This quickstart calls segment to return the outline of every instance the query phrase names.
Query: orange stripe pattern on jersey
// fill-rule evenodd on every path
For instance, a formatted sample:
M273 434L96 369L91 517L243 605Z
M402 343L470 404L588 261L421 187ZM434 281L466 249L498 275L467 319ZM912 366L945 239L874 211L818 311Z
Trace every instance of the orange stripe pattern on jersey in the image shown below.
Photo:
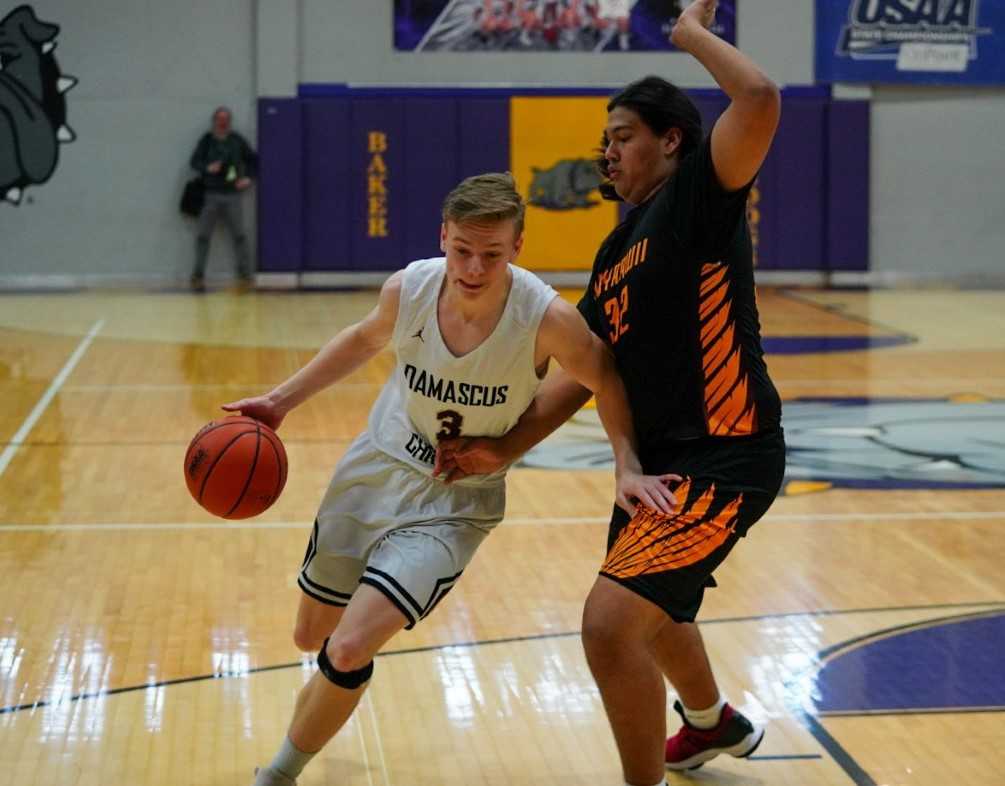
M674 513L666 514L640 505L633 517L618 536L601 569L603 573L618 578L627 578L677 569L700 562L718 549L734 531L743 494L726 504L715 516L708 517L708 511L715 494L715 484L684 510L692 482L688 479L674 491L675 497L681 501Z
M748 389L748 377L741 367L741 350L735 334L735 325L732 318L727 269L722 263L703 264L701 275L699 310L701 329L702 361L705 382L704 391L705 416L708 433L714 436L730 436L749 435L755 432L757 427L756 406L750 400Z

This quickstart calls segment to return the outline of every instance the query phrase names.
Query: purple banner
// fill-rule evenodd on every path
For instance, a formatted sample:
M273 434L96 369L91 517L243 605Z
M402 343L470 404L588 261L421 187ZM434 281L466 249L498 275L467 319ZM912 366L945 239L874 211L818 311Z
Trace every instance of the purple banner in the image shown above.
M408 51L496 52L501 51L566 52L672 51L669 34L676 19L692 0L394 0L394 45L396 49ZM731 43L736 43L736 0L720 0L714 32Z

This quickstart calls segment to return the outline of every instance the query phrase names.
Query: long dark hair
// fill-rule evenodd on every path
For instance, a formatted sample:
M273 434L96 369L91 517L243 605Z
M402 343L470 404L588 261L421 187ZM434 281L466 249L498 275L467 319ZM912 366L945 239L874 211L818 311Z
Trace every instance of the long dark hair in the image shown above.
M607 105L608 113L619 106L633 110L657 136L661 136L672 128L679 128L682 138L677 157L682 159L696 149L702 141L703 133L701 117L694 103L681 89L661 77L650 75L629 84L611 98ZM596 163L604 181L599 188L604 199L620 200L608 178L608 164L604 154L609 141L605 133L602 137Z

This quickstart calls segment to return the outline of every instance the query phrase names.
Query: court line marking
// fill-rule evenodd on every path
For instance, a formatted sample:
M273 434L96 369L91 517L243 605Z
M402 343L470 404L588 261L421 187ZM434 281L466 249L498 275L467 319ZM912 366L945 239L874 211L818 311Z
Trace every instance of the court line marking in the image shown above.
M84 337L54 379L0 455L0 476L2 476L13 457L64 383L105 323L104 319L98 319Z
M862 377L854 378L788 378L772 376L773 381L778 385L819 385L842 384L868 384L871 388L885 382L896 384L906 384L902 378L895 378L871 377L867 379ZM909 385L942 385L951 386L955 390L976 384L999 384L1005 381L1004 377L980 377L966 378L954 377L950 378L924 377L909 380ZM911 396L902 396L907 399Z
M76 393L118 391L181 392L195 390L231 389L244 390L251 388L265 389L269 386L260 382L248 382L244 383L204 383L192 384L186 383L164 384L140 383L105 384L81 384L66 386L65 391ZM838 384L869 384L874 386L878 383L887 382L902 385L903 379L864 378L795 378L773 377L776 385L803 385L812 386ZM1005 377L941 378L935 376L911 380L910 385L943 386L950 386L955 390L971 385L1005 383ZM332 388L339 389L379 388L383 386L384 381L372 382L339 382Z
M1002 609L993 609L946 616L896 625L850 638L819 650L810 666L790 677L784 681L790 711L793 717L800 721L817 741L854 782L858 786L878 786L875 781L824 726L821 720L826 716L814 708L810 709L798 698L794 696L794 687L808 676L817 679L827 664L843 655L861 648L875 641L915 630L995 616L1001 616ZM944 708L944 714L953 714L954 708Z
M204 675L74 695L52 702L43 700L28 704L0 707L0 715L51 706L143 690L157 689L161 686L237 677L244 678L259 673L303 667L303 660L294 663L265 666L239 672ZM857 786L877 786L876 782L822 724L820 718L799 705L789 706L793 719L802 724L812 736ZM853 610L824 610L708 620L704 624L750 621L778 617L836 615L884 611L888 612L915 609L1003 606L1003 601L968 604L936 604L914 607L893 607ZM436 645L379 653L376 657L412 654L458 647L472 648L481 646L578 636L581 632L575 631ZM820 759L824 757L802 754L789 754L778 756L758 756L750 759L767 760L779 759L806 760ZM844 643L840 642L817 653L817 665L826 653L842 649ZM373 784L361 731L360 739L364 747L363 754L369 781ZM384 773L386 786L390 786L385 768ZM849 641L859 640L864 637L856 637Z
M25 441L21 443L21 447L43 448L47 449L58 448L89 449L107 447L131 449L172 446L186 446L190 443L188 439L176 440L153 440L149 441L139 440L134 441L112 440L38 441ZM355 441L354 435L349 437L336 437L320 439L283 437L284 445L324 446L343 445ZM8 444L0 440L0 446ZM67 389L63 387L62 393L66 393ZM218 417L222 418L226 416L221 413Z
M230 670L119 687L67 695L63 693L56 700L40 699L33 702L0 707L0 715L36 710L42 708L93 699L100 699L123 694L200 682L247 677L264 673L302 668L305 663L303 659L293 662L267 665L240 670ZM987 609L990 614L996 609L1005 612L1005 598L1000 600L844 609L825 609L713 618L702 621L702 625L734 624L800 617L820 617L934 611L949 609ZM581 630L573 630L489 639L463 641L377 652L375 659L417 654L454 649L470 649L486 646L540 641L581 636ZM957 615L963 617L976 613L972 611ZM840 642L827 649L842 647ZM955 615L944 618L952 619Z
M812 294L796 291L790 288L777 289L778 296L824 312L834 317L856 324L863 325L870 328L884 331L895 336L909 339L916 345L920 343L920 338L901 328L875 320L871 317L862 316L849 311L843 303L830 303L814 300Z
M301 522L266 522L222 521L212 522L138 523L54 524L10 524L0 523L0 533L35 532L71 532L140 530L145 531L223 530L307 530L312 526L312 522L305 520ZM971 521L976 520L1005 520L1005 511L926 511L914 513L901 511L887 513L865 512L824 513L812 514L767 514L762 521L816 523L858 521L947 520ZM582 524L607 524L610 517L593 517L519 518L505 519L499 526L562 526Z
M857 786L878 786L877 782L869 775L827 729L821 724L819 719L805 711L794 711L793 715L796 720L801 723L824 750L830 755L833 760Z
M251 388L265 390L271 389L269 384L256 381L251 381L244 383L188 383L166 384L138 383L106 384L79 384L65 387L65 391L72 392L135 391L180 391L224 389L247 389ZM380 388L385 382L379 382L336 382L336 388Z
M364 732L362 718L354 718L358 733L358 738L362 752L363 764L367 776L367 780L370 786L375 786L371 772L369 758L366 745Z
M369 691L365 697L369 712L373 735L376 742L380 765L385 786L392 786L389 776L383 748L380 730L374 708L374 704L371 693Z
M953 707L948 709L943 707L907 709L855 710L827 711L819 712L818 717L825 719L838 718L836 719L894 716L917 715L975 714L1005 714L1005 705L989 705L987 706L965 707Z

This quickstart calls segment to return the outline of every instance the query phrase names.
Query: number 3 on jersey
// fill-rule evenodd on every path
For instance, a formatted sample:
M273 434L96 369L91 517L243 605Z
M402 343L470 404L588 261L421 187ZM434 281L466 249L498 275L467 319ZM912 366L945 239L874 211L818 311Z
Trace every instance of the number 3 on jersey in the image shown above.
M610 298L604 302L604 310L610 326L608 335L612 345L617 343L620 338L631 328L627 321L627 314L629 306L629 292L628 285L624 284L621 288L620 293Z
M463 420L463 416L459 413L453 410L442 410L435 415L440 422L441 428L436 435L437 439L453 439L461 436L461 427Z

